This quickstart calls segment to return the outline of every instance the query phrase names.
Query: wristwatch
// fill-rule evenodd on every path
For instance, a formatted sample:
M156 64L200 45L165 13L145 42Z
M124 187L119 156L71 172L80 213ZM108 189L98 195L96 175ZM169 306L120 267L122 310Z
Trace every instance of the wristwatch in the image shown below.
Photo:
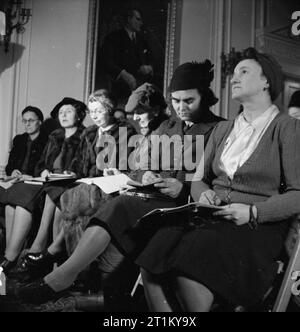
M249 207L249 216L250 216L248 224L250 228L254 230L257 229L258 225L257 217L255 217L253 210L254 206L252 203Z

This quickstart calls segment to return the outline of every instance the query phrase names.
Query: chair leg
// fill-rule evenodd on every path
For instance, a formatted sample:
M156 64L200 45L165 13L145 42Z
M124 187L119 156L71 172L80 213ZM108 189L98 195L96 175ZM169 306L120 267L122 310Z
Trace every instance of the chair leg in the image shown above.
M289 264L285 273L283 283L282 281L281 287L277 296L275 304L272 311L275 312L285 312L288 306L291 296L296 285L297 277L300 276L300 237L299 234L292 254L289 260Z

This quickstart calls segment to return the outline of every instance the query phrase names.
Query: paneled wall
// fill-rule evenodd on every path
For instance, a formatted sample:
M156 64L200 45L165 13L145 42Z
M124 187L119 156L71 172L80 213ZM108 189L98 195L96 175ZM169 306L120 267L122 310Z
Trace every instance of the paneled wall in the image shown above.
M0 166L6 163L11 140L14 135L22 131L20 119L20 113L25 106L31 104L39 107L44 111L45 115L49 114L54 105L65 96L69 96L84 100L87 91L86 86L87 79L86 64L91 65L88 53L89 0L26 0L26 5L32 9L32 17L23 35L13 36L13 43L10 53L6 54L0 48ZM241 50L249 46L255 46L273 53L282 64L286 75L300 80L300 50L299 43L288 42L284 36L274 37L274 25L282 26L282 17L289 17L288 12L282 15L283 9L272 0L175 0L178 4L178 14L176 42L176 50L174 54L174 65L193 60L203 61L207 57L215 64L215 80L211 86L221 101L213 108L214 112L228 118L234 118L238 110L238 105L231 101L230 93L229 77L225 88L221 88L221 61L220 57L222 52L228 53L233 46L236 50ZM294 0L286 0L290 8L293 8Z
M32 10L32 18L26 26L26 32L22 35L12 37L16 44L12 46L10 52L6 55L0 50L0 99L0 114L1 118L0 127L0 166L6 163L11 140L14 135L22 131L20 115L26 105L33 105L41 108L45 115L49 114L56 102L60 101L64 96L68 96L83 99L85 94L85 78L89 1L85 0L31 0L26 2Z

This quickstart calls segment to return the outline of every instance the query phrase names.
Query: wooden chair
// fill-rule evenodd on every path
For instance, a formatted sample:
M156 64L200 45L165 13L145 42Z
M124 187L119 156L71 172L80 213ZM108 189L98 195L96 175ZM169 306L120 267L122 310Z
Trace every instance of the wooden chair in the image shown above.
M284 277L272 311L273 312L285 312L289 304L290 298L291 300L292 295L300 295L300 281L296 281L300 276L300 229L298 226L294 235L296 241L294 245L293 251L291 253L289 260L288 265L285 271ZM299 225L299 216L297 223Z

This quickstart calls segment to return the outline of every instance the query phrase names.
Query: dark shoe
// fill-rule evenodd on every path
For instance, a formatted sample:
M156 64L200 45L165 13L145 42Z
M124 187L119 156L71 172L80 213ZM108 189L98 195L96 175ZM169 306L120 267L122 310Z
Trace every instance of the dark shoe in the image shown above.
M104 297L102 292L95 294L86 294L74 295L75 303L75 308L80 311L91 312L100 312L104 311Z
M38 278L43 277L50 273L53 269L53 265L57 260L57 256L51 254L46 250L39 253L30 253L26 254L20 264L13 272L11 276L13 278L23 282L29 282Z
M23 302L27 303L36 304L40 304L45 303L51 300L55 300L61 297L66 293L64 292L55 292L51 287L47 285L43 279L39 279L29 284L22 285L16 290L16 294L17 298Z
M12 269L14 268L17 263L17 259L16 259L13 261L9 261L7 258L3 257L0 260L0 267L2 267L4 274L7 276Z

